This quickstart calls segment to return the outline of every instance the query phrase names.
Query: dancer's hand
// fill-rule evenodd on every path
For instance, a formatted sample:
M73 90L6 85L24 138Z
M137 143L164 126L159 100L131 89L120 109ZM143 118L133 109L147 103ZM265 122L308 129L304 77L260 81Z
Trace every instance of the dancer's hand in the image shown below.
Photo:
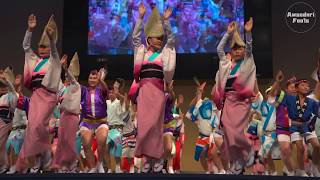
M284 78L283 72L280 70L279 70L276 76L276 81L278 82L282 82Z
M64 54L60 61L60 63L63 69L66 70L67 70L67 60L68 56L65 54Z
M198 93L203 93L204 89L206 85L206 82L203 83L199 86L197 90L198 90Z
M170 17L172 13L172 8L170 7L167 9L166 9L163 16L164 20L168 20Z
M231 34L236 30L236 23L234 22L230 22L232 23L229 23L227 30L228 33Z
M246 22L245 27L245 31L247 32L251 32L251 31L253 27L253 19L254 18L250 17L249 21Z
M107 72L105 68L101 68L98 73L100 81L104 81L107 74Z
M31 14L28 19L28 31L30 32L34 31L33 30L36 26L37 25L36 16L35 16L32 14Z
M144 17L146 10L145 6L144 5L142 1L139 6L139 17L142 18Z
M167 83L166 87L167 85L167 90L168 92L172 92L173 90L173 81L174 83L173 79L170 83Z

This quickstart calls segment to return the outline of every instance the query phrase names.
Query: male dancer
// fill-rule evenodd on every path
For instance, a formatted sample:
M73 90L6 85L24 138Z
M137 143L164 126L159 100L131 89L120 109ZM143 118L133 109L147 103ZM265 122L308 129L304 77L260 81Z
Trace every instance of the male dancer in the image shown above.
M80 102L82 110L81 114L82 120L80 124L80 131L84 150L89 169L88 173L94 173L98 172L100 173L104 173L103 165L102 165L106 152L106 143L108 132L106 101L108 97L108 87L104 80L106 75L106 71L103 67L99 72L96 70L91 71L89 75L88 82L88 87L81 86L81 102ZM98 147L98 161L99 162L95 163L94 155L91 147L94 134L96 136Z
M291 124L290 131L292 132L291 137L291 141L295 143L299 152L297 154L298 168L296 171L296 175L301 176L307 176L307 175L304 169L304 156L305 148L304 150L303 140L305 139L307 143L311 143L313 150L312 157L312 161L318 171L320 162L319 158L320 156L320 146L316 135L314 131L315 122L318 117L318 109L319 107L317 102L307 96L310 90L309 82L305 79L301 79L296 81L295 86L297 94L296 95L292 95L285 93L280 102L279 100L282 96L278 96L278 103L279 103L287 107L288 115L291 120ZM320 96L320 87L318 81L314 93L317 100ZM275 88L279 89L281 81L276 81L274 84ZM318 71L320 66L318 62ZM320 76L319 70L317 75ZM284 78L279 78L281 80Z

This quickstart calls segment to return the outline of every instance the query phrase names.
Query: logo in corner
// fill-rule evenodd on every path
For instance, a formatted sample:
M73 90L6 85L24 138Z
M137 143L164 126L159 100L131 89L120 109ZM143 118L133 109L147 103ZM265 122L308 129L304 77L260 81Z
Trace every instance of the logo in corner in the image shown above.
M316 23L316 12L314 8L309 4L305 2L296 2L290 6L287 10L285 17L286 23L289 29L294 32L297 33L305 33L311 30L312 30Z

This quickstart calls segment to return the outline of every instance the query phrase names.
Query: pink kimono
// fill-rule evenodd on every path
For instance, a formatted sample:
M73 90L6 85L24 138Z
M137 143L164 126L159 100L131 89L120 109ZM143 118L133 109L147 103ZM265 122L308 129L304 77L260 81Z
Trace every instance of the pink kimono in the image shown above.
M51 149L49 141L49 120L58 101L56 92L57 92L59 88L61 69L60 60L54 41L50 42L51 53L49 58L40 58L31 50L31 42L32 32L27 31L24 38L23 47L25 52L24 81L25 86L32 91L32 95L30 99L28 118L29 119L25 135L25 139L16 164L17 171L20 171L26 168L26 158L43 153Z
M135 155L138 157L145 156L153 158L160 159L163 153L163 131L164 109L165 102L164 89L164 80L167 82L171 82L173 77L176 61L176 53L174 47L174 40L169 21L163 21L168 34L168 40L166 45L161 52L155 52L147 51L146 47L142 44L140 39L142 24L142 19L139 18L136 23L136 26L133 33L133 43L135 48L134 65L134 83L136 92L133 91L134 86L130 91L131 98L134 93L137 97L136 99L137 105L137 131Z
M79 128L80 101L81 99L81 90L80 86L68 69L67 74L68 78L72 83L68 86L63 88L60 95L62 99L60 107L61 111L60 122L58 134L58 142L56 152L53 163L53 167L60 168L64 166L68 168L73 164L76 159L77 155L76 148L76 134Z
M251 106L250 98L254 96L254 86L256 78L256 69L252 53L252 40L251 33L246 33L246 50L244 59L233 64L230 60L227 59L224 50L224 48L230 36L227 32L220 42L217 48L217 52L220 60L219 65L219 70L216 74L216 85L212 91L212 96L214 101L218 108L222 109L221 122L223 126L224 136L222 151L230 161L235 161L241 158L247 159L246 158L251 149L250 145L245 135L244 130L248 125L248 118ZM226 82L232 79L234 80L230 82Z

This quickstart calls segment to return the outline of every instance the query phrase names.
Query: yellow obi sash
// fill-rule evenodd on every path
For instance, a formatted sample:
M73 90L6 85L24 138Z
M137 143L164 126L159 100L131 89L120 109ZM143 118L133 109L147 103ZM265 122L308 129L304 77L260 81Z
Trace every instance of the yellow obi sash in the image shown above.
M107 123L107 117L99 119L85 119L87 118L82 119L82 121L90 124L106 123Z

